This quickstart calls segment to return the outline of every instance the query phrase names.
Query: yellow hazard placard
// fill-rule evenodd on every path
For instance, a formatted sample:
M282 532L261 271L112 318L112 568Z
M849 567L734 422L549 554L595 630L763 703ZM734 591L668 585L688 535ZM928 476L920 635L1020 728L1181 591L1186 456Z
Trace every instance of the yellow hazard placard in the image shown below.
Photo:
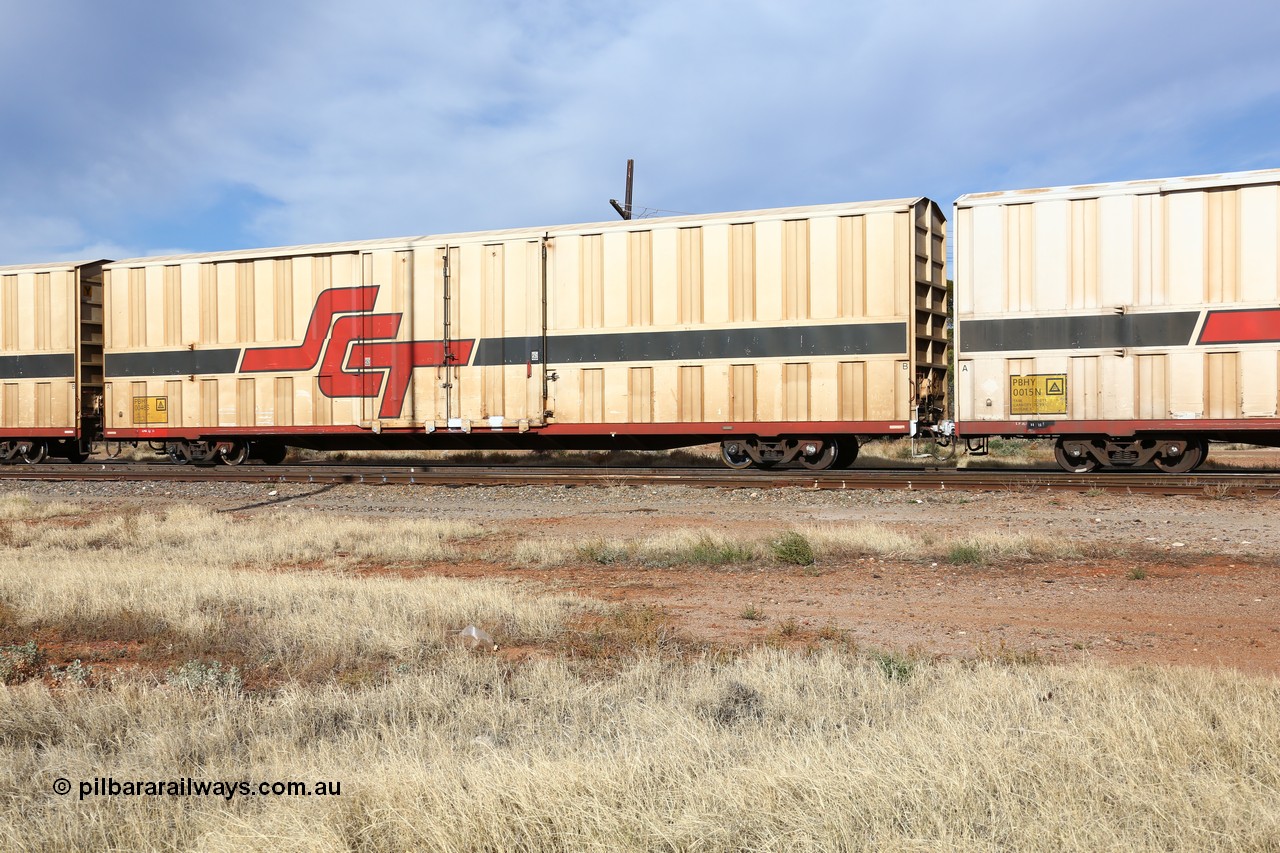
M168 424L168 415L167 396L146 396L140 397L134 396L133 401L133 424Z
M1065 374L1038 374L1040 375L1010 376L1010 410L1012 415L1067 415L1067 378Z

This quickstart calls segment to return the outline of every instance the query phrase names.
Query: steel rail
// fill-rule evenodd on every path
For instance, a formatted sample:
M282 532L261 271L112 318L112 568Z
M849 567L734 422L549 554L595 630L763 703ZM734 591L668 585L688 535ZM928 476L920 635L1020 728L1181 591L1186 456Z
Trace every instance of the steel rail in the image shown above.
M1144 472L1112 472L1069 474L1049 469L961 469L934 467L898 468L868 468L836 471L774 470L735 470L712 468L493 467L444 464L390 466L311 464L271 466L258 465L201 467L160 462L150 463L102 461L79 464L0 465L0 481L82 481L87 482L142 481L253 483L331 483L467 486L594 486L599 487L673 485L714 488L760 489L799 488L822 490L887 489L904 490L1117 492L1172 495L1197 494L1213 497L1244 495L1280 496L1280 472L1209 471L1178 475Z

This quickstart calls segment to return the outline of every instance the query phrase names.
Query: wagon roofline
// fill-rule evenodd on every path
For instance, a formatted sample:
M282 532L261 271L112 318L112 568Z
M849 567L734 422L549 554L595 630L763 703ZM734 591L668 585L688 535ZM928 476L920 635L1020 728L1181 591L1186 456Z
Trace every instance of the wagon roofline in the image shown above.
M635 230L640 222L649 228L676 227L687 224L782 219L829 213L860 214L893 211L909 211L922 202L928 202L941 212L941 207L932 199L918 196L909 198L710 213L562 225L434 234L396 238L310 244L159 256L148 256L125 259L103 263L107 269L178 263L240 259L257 260L364 250L426 248L448 243L474 242L485 239L497 241L523 237L532 240L544 236L577 233L594 233L618 230Z
M110 264L108 259L92 259L90 260L77 260L0 266L0 275L11 275L21 273L34 273L73 270L87 267Z
M1260 170L1091 184L972 193L960 196L955 203L956 209L1012 203L1025 203L1038 200L1081 199L1109 196L1155 194L1225 187L1280 183L1280 169Z

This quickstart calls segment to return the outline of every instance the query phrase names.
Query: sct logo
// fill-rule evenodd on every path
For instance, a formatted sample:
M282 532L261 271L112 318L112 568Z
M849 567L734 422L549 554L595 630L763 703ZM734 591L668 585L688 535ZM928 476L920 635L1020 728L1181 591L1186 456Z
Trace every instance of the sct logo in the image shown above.
M393 419L400 415L414 369L468 364L475 340L439 341L395 341L402 321L401 313L371 314L379 288L375 285L325 290L318 296L302 344L290 347L270 347L245 350L238 372L310 372L319 365L317 385L321 393L331 398L346 397L374 398L383 392L384 378L386 385L378 418Z

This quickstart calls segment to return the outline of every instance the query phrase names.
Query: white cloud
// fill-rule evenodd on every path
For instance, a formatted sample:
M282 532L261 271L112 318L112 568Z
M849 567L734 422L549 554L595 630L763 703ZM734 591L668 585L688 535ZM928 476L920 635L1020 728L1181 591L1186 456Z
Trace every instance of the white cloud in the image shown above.
M17 8L0 42L0 120L0 262L64 256L97 245L126 246L130 255L177 243L198 249L451 231L613 218L605 200L621 195L625 158L637 158L637 204L693 211L928 194L944 203L966 191L1278 165L1275 108L1280 102L1280 22L1246 2L1153 2L800 3L722 2L425 4L327 2L168 7L158 18L151 3L107 4L69 29L56 4ZM70 47L53 57L46 46L55 35Z

